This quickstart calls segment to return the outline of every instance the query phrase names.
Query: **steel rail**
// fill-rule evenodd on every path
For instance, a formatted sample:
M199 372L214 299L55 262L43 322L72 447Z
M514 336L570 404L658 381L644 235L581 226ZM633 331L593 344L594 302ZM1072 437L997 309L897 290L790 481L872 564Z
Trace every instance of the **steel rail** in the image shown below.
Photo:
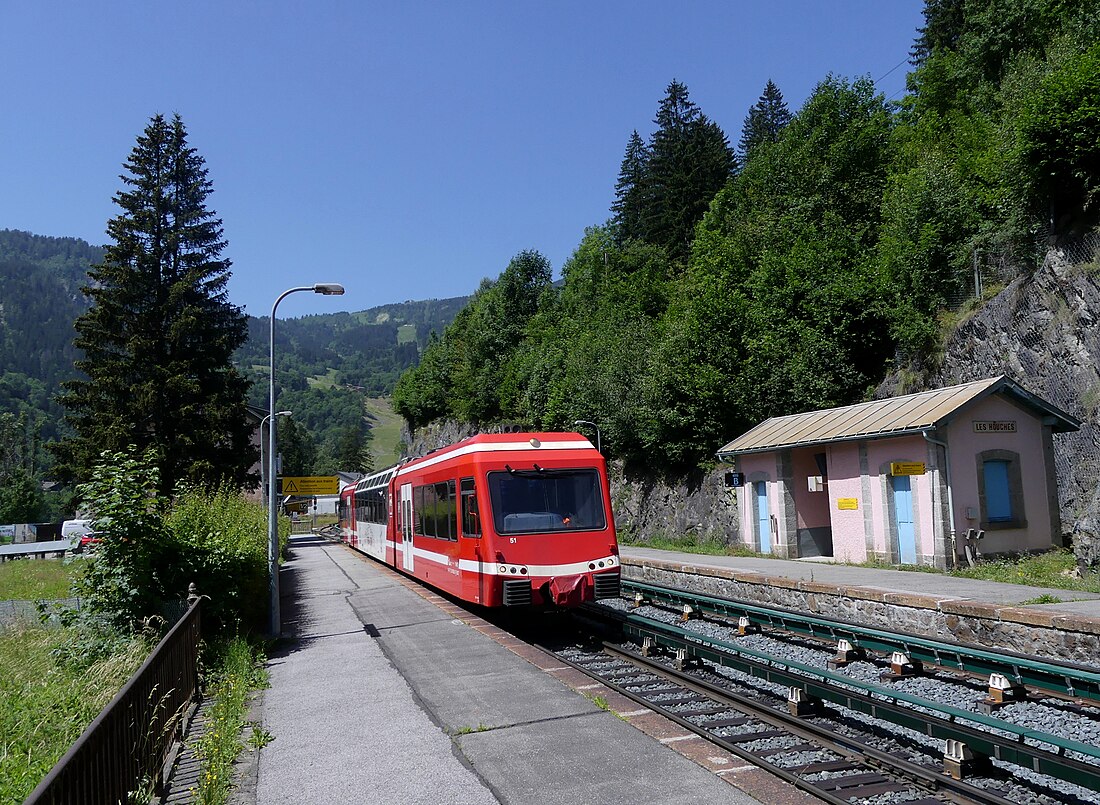
M1012 805L1012 801L968 783L948 777L928 767L875 748L855 739L841 735L775 709L768 705L631 651L604 641L603 648L610 656L622 658L687 688L743 711L760 720L817 743L840 755L855 759L866 758L900 776L932 790L948 790L967 801L987 805ZM662 714L689 730L757 765L763 764L771 772L829 802L836 800L850 805L849 797L835 797L812 783L805 783L782 767L774 767L759 756L740 748L736 743L711 734L701 725L694 724L628 690L602 679L602 683L639 702L661 710Z
M1068 750L1100 760L1100 748L1012 724L1008 722L854 679L802 663L778 660L762 652L628 613L586 605L588 611L598 610L605 617L618 623L623 632L641 642L650 636L656 645L674 650L683 649L688 656L740 671L773 683L802 688L809 696L887 721L935 738L960 740L976 753L1095 790L1100 791L1100 766L1073 759L1062 754ZM1028 744L1026 739L1058 748L1059 755ZM960 721L978 725L984 729L968 726Z
M888 654L896 650L902 650L912 659L977 675L1002 674L1019 684L1081 699L1100 705L1100 673L1085 665L1055 662L1013 652L998 652L958 643L951 643L869 627L845 620L831 620L785 609L761 606L622 578L622 592L637 592L653 600L675 605L687 604L698 610L729 618L747 617L757 626L767 626L816 638L847 639L864 648Z

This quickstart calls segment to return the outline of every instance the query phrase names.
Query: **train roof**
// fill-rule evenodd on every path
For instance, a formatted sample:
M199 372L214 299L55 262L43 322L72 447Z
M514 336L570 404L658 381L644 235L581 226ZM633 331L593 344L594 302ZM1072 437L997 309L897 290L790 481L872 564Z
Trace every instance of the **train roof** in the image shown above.
M516 433L483 433L472 436L451 445L433 451L396 468L398 475L416 469L422 469L450 459L474 454L508 452L523 452L534 453L565 450L595 450L594 444L578 432L520 432Z

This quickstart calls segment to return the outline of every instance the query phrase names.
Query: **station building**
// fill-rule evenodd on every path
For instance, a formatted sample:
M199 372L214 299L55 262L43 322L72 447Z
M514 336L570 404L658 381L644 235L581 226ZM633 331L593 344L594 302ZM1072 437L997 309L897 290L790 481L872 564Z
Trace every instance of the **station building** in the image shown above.
M1053 456L1053 434L1077 431L1081 422L1003 376L921 393L768 419L720 449L718 458L735 466L726 476L727 484L737 487L741 540L756 551L789 558L826 557L853 563L876 560L888 563L951 567L970 551L992 554L1043 550L1063 543Z

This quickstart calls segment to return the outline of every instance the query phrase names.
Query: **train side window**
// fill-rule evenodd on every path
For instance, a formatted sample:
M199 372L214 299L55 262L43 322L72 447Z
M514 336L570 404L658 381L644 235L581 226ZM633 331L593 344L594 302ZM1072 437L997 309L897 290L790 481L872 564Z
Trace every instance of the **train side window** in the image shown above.
M463 478L460 483L461 496L462 533L464 537L475 538L481 538L481 523L478 508L478 503L475 488L474 478Z

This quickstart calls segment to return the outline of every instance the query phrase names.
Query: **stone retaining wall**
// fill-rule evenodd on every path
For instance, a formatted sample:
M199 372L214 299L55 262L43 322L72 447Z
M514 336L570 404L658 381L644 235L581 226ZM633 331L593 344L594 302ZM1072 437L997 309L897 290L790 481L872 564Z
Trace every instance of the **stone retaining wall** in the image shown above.
M1044 656L1094 666L1100 656L1100 620L1042 607L1002 606L954 597L944 598L872 587L844 587L743 571L650 560L622 560L622 576L627 579L673 587L764 606L770 606L853 622L874 628L922 635L935 640Z

